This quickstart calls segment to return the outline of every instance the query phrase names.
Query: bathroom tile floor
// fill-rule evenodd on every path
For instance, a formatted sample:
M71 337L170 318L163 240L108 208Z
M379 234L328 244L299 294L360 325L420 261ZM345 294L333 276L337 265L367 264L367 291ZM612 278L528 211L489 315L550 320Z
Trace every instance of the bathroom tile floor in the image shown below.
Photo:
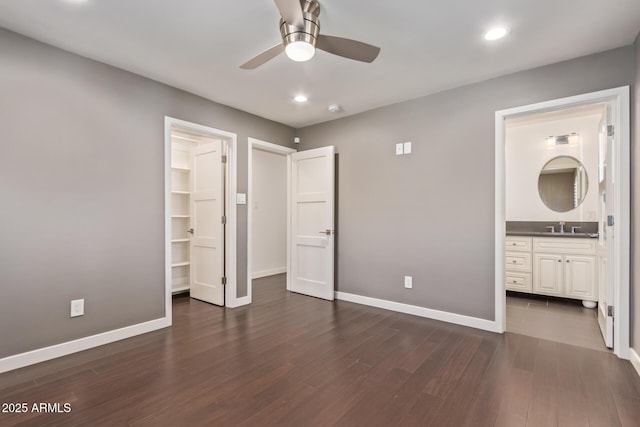
M507 295L507 305L506 309L507 331L510 332L601 351L610 351L604 344L597 321L597 309L587 309L582 306L581 301L575 300L568 300L528 295L510 291Z

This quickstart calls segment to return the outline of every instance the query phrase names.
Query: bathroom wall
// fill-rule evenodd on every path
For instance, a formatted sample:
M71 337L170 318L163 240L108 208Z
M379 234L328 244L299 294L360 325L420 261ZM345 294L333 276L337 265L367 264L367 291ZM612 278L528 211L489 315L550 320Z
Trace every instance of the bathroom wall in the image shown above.
M566 221L597 221L598 201L598 132L602 113L590 113L584 116L562 118L562 114L549 116L511 119L506 122L506 145L505 149L506 167L506 221L547 221L551 222ZM556 212L548 208L543 202L538 191L538 180L541 169L551 159L560 155L575 157L585 166L588 179L588 189L583 203L575 209L565 212ZM565 135L577 131L580 139L577 145L547 145L547 136Z

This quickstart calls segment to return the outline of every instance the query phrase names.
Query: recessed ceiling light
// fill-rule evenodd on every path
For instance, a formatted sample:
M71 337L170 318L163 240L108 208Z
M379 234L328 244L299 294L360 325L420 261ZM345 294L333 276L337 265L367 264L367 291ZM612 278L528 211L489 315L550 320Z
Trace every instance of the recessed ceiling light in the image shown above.
M486 32L484 36L485 39L491 41L499 39L505 36L508 32L507 28L503 27L495 27Z
M308 97L305 95L301 94L294 96L294 100L299 103L303 103L308 101Z

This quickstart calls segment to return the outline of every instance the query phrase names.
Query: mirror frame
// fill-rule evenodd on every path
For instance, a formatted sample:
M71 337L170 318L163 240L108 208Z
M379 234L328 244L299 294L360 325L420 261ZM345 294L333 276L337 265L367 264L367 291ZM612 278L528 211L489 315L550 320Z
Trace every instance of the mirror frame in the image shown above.
M563 213L569 212L580 207L586 198L589 188L589 179L586 168L580 160L570 155L558 155L548 160L542 167L538 175L538 194L541 200L546 207L554 212ZM545 194L541 185L542 177L547 174L543 173L551 163L559 159L569 159L574 161L576 165L575 169L582 173L574 177L571 194L573 201L572 207L568 208L552 202L549 198L549 194ZM581 176L583 176L584 185L580 187L585 189L581 193L579 200L576 200L575 190L576 188L576 180Z

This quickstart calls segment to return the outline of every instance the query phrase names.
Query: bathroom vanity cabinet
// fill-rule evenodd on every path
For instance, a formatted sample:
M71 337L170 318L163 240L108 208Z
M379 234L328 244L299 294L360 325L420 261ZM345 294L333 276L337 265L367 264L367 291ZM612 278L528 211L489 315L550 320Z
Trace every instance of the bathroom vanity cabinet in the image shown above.
M505 267L506 289L515 291L577 299L584 301L586 305L597 301L596 268L596 239L584 238L506 236Z
M505 273L506 289L515 291L532 293L532 237L518 236L507 236L505 246Z

